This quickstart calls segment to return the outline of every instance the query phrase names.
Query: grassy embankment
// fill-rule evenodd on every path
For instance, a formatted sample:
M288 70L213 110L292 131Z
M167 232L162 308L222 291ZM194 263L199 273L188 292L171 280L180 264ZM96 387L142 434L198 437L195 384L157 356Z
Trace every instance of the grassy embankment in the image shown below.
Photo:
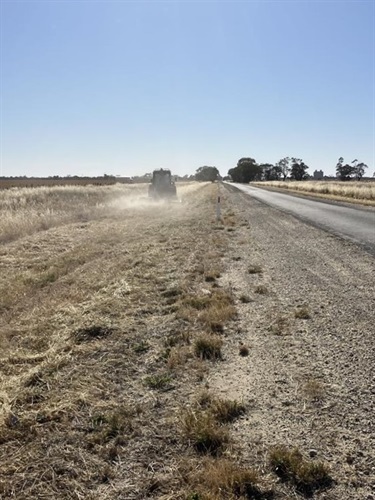
M247 403L223 399L207 391L207 379L212 363L223 363L222 350L235 315L237 298L232 289L221 286L222 258L237 225L248 226L228 209L220 225L213 219L217 186L210 184L191 184L178 188L183 204L150 203L145 196L145 186L39 188L32 190L13 190L1 193L0 262L0 325L2 349L0 361L0 497L29 498L141 499L145 498L217 500L241 498L271 498L275 478L270 480L280 461L290 461L287 449L270 458L267 474L242 461L239 446L232 440L231 423L247 412ZM317 472L306 463L308 482L302 486L307 493L329 482L328 472L323 465ZM290 471L293 485L301 492L301 469Z
M375 206L375 182L359 182L313 181L267 181L263 182L258 182L250 183L256 186L276 189L287 190L293 193L312 196L327 199L371 206Z

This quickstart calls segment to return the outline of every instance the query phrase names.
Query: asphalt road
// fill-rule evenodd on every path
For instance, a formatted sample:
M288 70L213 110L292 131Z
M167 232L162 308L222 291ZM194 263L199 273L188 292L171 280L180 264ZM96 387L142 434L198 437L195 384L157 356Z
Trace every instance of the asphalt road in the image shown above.
M335 203L324 202L263 189L241 184L232 183L226 185L235 187L254 198L275 208L281 210L318 227L363 246L372 253L375 254L375 210L371 209L363 209L358 206L352 207Z

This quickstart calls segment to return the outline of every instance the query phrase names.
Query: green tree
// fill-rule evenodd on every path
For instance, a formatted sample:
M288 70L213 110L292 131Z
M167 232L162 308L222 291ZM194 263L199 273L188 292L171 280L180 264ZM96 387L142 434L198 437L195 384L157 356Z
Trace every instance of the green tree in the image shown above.
M232 168L228 172L234 182L244 183L248 183L255 180L261 180L262 173L262 169L256 162L253 158L241 158L238 162L236 167Z
M365 169L369 167L364 163L363 162L359 163L358 160L354 160L352 163L354 166L354 174L357 181L360 181L363 176L365 172Z
M355 173L355 169L354 165L344 164L344 158L340 157L336 166L336 175L339 179L340 180L345 181L349 181Z
M300 159L296 158L292 158L292 162L290 170L290 177L295 180L300 181L308 178L309 176L307 172L308 166Z
M282 171L281 167L277 165L267 164L261 164L260 167L262 168L263 172L263 179L267 181L280 180L280 179L282 175Z
M289 157L286 157L278 161L276 164L276 166L280 169L281 173L281 177L282 176L284 181L285 181L290 171L291 167L290 168L291 160Z
M208 182L208 181L212 182L216 181L219 177L219 172L217 168L212 166L202 166L204 167L200 167L196 170L195 179L198 181L204 181Z

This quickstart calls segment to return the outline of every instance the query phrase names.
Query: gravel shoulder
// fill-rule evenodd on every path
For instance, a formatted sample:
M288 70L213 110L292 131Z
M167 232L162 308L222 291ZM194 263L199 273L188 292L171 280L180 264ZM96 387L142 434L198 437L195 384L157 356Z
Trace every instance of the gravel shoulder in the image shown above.
M249 229L239 228L233 233L231 245L225 260L226 272L222 282L232 286L236 295L247 295L251 302L238 304L239 316L232 340L227 345L225 363L211 374L209 384L211 389L229 397L234 397L253 403L247 419L237 425L236 434L246 453L258 457L261 467L265 449L281 443L298 448L307 455L316 456L330 464L336 485L332 490L317 494L316 498L344 499L371 499L375 495L374 424L375 397L374 358L375 261L373 257L357 246L313 227L226 186L225 197L240 217L248 221ZM241 342L249 346L250 356L243 358L238 357L238 346ZM295 317L302 308L308 310L309 320ZM261 273L249 274L249 265L261 266ZM293 498L293 492L283 485L284 498ZM261 285L264 293L257 293Z

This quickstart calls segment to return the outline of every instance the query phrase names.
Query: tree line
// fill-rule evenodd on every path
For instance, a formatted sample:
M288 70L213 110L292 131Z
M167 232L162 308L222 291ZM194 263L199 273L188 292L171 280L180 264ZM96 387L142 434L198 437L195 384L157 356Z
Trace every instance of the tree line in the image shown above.
M236 167L229 169L228 174L224 179L229 179L239 183L248 183L254 181L266 181L281 180L285 181L288 178L297 181L305 180L311 178L307 171L309 168L302 159L293 157L287 157L280 159L276 164L264 163L257 163L256 160L250 157L245 157L238 160ZM340 180L344 181L353 180L361 180L364 175L365 171L368 167L365 163L355 160L350 164L344 164L344 159L340 157L336 166L336 177ZM195 179L199 181L215 181L221 177L217 168L213 166L204 166L197 169Z

